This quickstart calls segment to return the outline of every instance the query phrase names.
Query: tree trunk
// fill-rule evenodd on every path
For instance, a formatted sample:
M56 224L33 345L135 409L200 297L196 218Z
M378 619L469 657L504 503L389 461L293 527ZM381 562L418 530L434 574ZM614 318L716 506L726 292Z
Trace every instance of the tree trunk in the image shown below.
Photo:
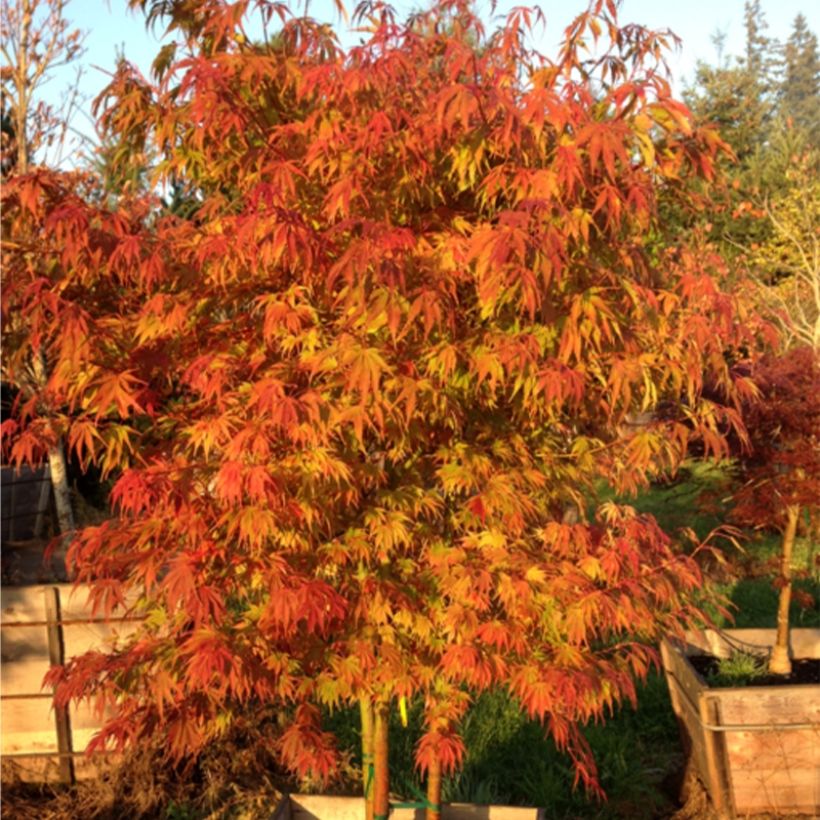
M362 776L363 791L365 799L366 820L373 820L374 816L374 715L372 699L363 695L359 700L361 719Z
M426 820L440 820L441 792L441 760L437 753L433 760L430 761L427 777L427 797Z
M789 610L792 586L792 573L791 568L793 549L799 516L799 506L790 504L787 508L787 522L782 541L781 570L780 579L782 585L780 589L777 620L777 631L776 640L769 663L769 672L773 674L788 675L791 671L791 661L789 655Z
M19 174L25 174L28 170L29 141L27 132L29 108L29 59L31 28L33 21L33 11L31 2L25 0L21 5L19 10L21 17L17 61L14 83L16 92L18 96L15 107L15 134L17 158L15 171Z
M389 747L388 736L388 719L389 701L383 701L376 704L374 712L374 820L387 820L389 813L389 775L388 752Z
M49 447L48 456L50 475L54 496L59 528L62 535L62 546L64 550L75 528L75 524L70 497L67 468L62 439L58 437L55 445ZM33 369L38 388L43 388L47 381L47 373L44 355L41 351L33 355Z

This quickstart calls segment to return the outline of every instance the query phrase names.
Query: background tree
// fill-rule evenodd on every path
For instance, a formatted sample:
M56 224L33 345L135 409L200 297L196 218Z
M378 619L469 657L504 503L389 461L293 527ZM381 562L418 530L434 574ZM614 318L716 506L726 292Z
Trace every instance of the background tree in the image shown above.
M2 0L0 7L0 24L4 33L0 53L3 57L2 76L2 105L4 128L3 164L5 173L16 167L19 173L26 173L29 162L49 148L62 150L77 97L79 77L70 88L61 109L38 98L38 89L52 76L54 71L75 61L83 52L83 36L79 29L73 29L64 12L69 0Z
M820 495L820 372L817 348L803 345L794 347L777 356L769 356L757 364L753 375L761 393L745 407L744 417L750 433L752 447L742 459L743 483L735 495L736 505L733 514L740 523L757 527L776 527L782 531L782 542L776 639L769 662L769 670L775 674L788 674L792 671L789 650L789 610L792 587L793 549L802 512L812 520L817 510L817 500Z
M72 28L65 15L66 0L3 0L0 4L0 26L3 36L0 52L3 56L2 77L2 113L3 121L2 168L4 177L13 174L24 175L29 172L30 163L50 148L63 146L77 94L77 82L69 91L63 109L59 110L38 98L38 90L56 69L73 61L82 53L82 33ZM3 316L4 378L20 391L21 399L27 401L43 389L49 377L49 352L37 342L29 349L18 340L28 332L19 325L22 317L4 309ZM60 426L57 420L58 408L47 404L40 408L45 428L49 443L46 450L60 531L67 534L75 529L68 483L68 476ZM28 248L35 237L28 237L22 241ZM41 275L48 276L48 270L40 270ZM37 264L29 257L28 265ZM6 279L5 289L11 285Z
M659 633L691 623L700 572L648 515L594 499L601 481L622 494L679 465L694 440L709 454L724 454L729 429L741 434L737 406L751 388L732 363L757 344L760 327L738 293L721 290L727 269L708 244L672 240L658 217L658 197L692 204L698 197L688 178L710 179L724 143L712 129L698 129L659 72L664 36L618 24L613 3L596 2L571 25L555 61L529 51L524 40L534 12L517 10L489 36L465 2L443 2L403 23L381 3L359 7L368 40L344 54L328 27L263 2L262 13L283 18L281 34L268 46L250 43L235 4L151 4L178 35L177 51L153 83L124 68L115 76L102 117L113 133L143 139L157 151L157 185L176 180L197 191L197 212L188 219L169 211L147 190L104 199L57 173L17 178L4 192L9 227L4 250L13 285L6 304L25 318L24 348L48 340L56 365L41 397L67 407L67 437L77 456L116 477L113 520L84 531L72 545L71 562L101 611L127 603L148 616L144 630L111 653L92 653L51 674L62 700L85 697L115 711L97 742L127 743L162 731L172 756L190 755L231 726L238 705L253 700L286 716L277 754L293 770L328 775L336 759L318 707L360 703L364 752L374 756L370 813L388 814L387 713L413 695L425 702L425 728L416 759L428 776L427 811L436 816L440 776L462 759L458 722L472 693L503 686L573 755L580 778L594 788L596 773L578 726L635 695L634 679L647 673ZM35 403L22 408L12 427L11 457L28 461L45 446ZM624 422L640 411L653 419L637 430ZM590 37L602 41L594 61L583 50Z
M818 169L817 121L820 75L816 36L808 30L804 16L798 15L785 47L762 36L765 23L758 3L746 3L746 56L714 66L700 64L694 85L686 96L699 120L716 124L735 156L722 164L726 182L707 217L712 233L738 267L745 267L758 283L762 307L773 311L787 338L816 347L817 298L820 293L817 263L818 217L814 182Z
M820 147L820 58L816 34L810 31L805 17L799 13L794 21L792 30L783 50L783 76L781 96L779 104L782 116L790 119L796 128L805 133L811 146L816 149Z
M749 253L749 261L759 272L761 300L781 328L784 345L788 347L808 346L816 351L820 350L820 185L817 174L817 151L804 150L793 155L784 175L789 188L763 203L763 216L771 225L771 236Z
M766 23L759 2L747 2L745 8L746 35L745 54L740 57L724 56L717 35L718 59L717 64L699 63L693 84L683 95L699 122L714 124L734 153L734 158L724 157L721 167L726 176L726 188L713 190L713 204L709 216L712 234L728 256L746 253L752 246L768 241L774 228L764 217L765 203L789 190L786 174L794 156L816 148L818 66L816 37L808 30L804 16L797 15L792 32L785 46L765 36Z

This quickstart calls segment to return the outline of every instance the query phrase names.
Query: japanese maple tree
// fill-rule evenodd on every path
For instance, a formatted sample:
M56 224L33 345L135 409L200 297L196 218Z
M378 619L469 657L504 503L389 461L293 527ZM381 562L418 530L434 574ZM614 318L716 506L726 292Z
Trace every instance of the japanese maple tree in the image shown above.
M757 527L773 527L782 531L776 640L769 660L769 670L775 674L788 674L792 671L789 650L789 610L792 594L792 570L795 540L802 511L814 521L820 496L820 362L817 349L805 344L761 359L756 363L752 375L760 392L744 406L744 420L749 433L751 447L741 458L743 484L735 494L734 516L742 523Z
M61 699L92 698L111 713L97 743L125 743L164 731L173 756L190 754L228 727L237 703L269 704L288 712L277 753L292 770L328 776L336 765L333 738L321 727L321 705L360 704L368 816L388 814L387 716L392 704L418 695L426 705L417 765L428 774L427 813L438 814L441 777L464 757L457 725L473 694L502 685L574 756L580 778L595 788L595 768L578 727L628 698L654 658L653 640L698 616L688 594L701 583L697 568L650 519L623 505L591 503L598 481L626 493L679 463L695 438L709 454L724 454L726 431L741 429L736 404L750 389L725 352L754 346L757 326L738 296L722 289L722 261L698 241L668 245L656 209L657 197L689 199L688 177L708 179L722 143L712 130L696 130L662 74L665 36L617 23L615 3L598 0L568 28L557 59L545 59L526 44L537 10L517 9L489 35L466 2L448 0L402 22L387 5L365 2L355 12L366 41L345 51L327 26L293 15L284 3L196 1L142 4L177 33L177 46L162 49L150 80L123 64L101 102L101 124L128 144L150 144L159 161L153 186L184 185L191 197L183 218L150 196L127 190L115 203L94 194L94 184L41 170L7 184L4 309L26 316L29 348L47 353L54 373L43 391L76 455L115 477L112 520L78 534L69 558L101 611L126 604L148 615L143 630L112 653L91 653L52 673ZM8 428L11 455L28 461L43 447L35 402L27 404ZM277 36L255 43L244 23L249 11L279 25ZM628 424L637 412L651 418L645 425Z

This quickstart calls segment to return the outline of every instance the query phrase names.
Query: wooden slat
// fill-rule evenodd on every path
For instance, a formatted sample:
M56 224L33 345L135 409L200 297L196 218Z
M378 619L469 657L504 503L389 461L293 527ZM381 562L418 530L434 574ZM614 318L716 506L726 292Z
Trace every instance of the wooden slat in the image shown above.
M49 668L48 649L46 631L42 626L35 629L2 630L2 693L7 694L17 694L34 693L40 691L43 679Z
M713 803L720 818L731 816L732 806L732 790L731 769L727 760L724 740L722 733L706 730L704 726L721 724L721 703L707 693L700 698L700 715L705 746L706 768L706 780Z
M45 616L43 600L44 585L23 587L0 587L0 623L10 622L23 622L42 621Z
M442 820L535 820L538 816L538 810L534 808L494 805L454 804L445 804L442 808Z
M364 799L360 797L342 797L322 795L300 795L290 796L291 816L292 820L362 820L364 816ZM443 804L441 814L442 820L541 820L542 814L535 808L492 805L460 804ZM390 816L391 820L424 820L424 809L396 808L391 810Z
M820 773L816 768L802 769L790 768L786 770L776 769L765 773L759 772L733 772L733 783L736 814L743 816L751 814L789 811L793 813L802 812L813 816L820 804Z
M726 732L725 737L728 752L734 769L752 771L771 768L780 768L790 765L800 768L816 768L820 773L820 727L816 730L777 732Z
M84 752L91 740L101 727L101 722L93 707L87 703L71 704L70 715L72 731L73 747L75 752Z
M44 699L22 701L0 701L0 714L2 721L1 750L3 754L30 751L49 752L58 750L51 701Z
M720 700L722 723L727 725L742 724L814 723L820 726L820 686L793 686L751 687L711 690L710 696Z
M707 688L679 647L667 641L664 641L663 652L668 664L668 669L678 682L683 692L694 706L698 707L701 697Z
M681 730L685 753L693 758L698 775L704 783L709 783L710 778L705 735L700 723L701 697L706 689L679 648L667 640L663 640L661 648L667 680L673 705Z
M81 623L71 622L63 627L66 657L70 658L84 653L90 650L102 650L112 646L115 638L124 639L133 634L139 626L139 622L131 621L127 622L101 623Z
M304 795L300 794L290 796L292 820L353 820L363 820L365 813L363 797L345 797L322 795ZM409 809L399 809L391 812L390 816L391 820L417 820L415 810ZM423 819L423 811L418 814L418 820Z
M686 634L686 654L690 655L699 653L712 654L718 657L728 657L738 648L752 652L767 653L773 644L776 636L776 629L728 629L719 631L707 629L708 630L692 630ZM790 631L790 646L794 658L820 658L820 630L813 628L795 628Z

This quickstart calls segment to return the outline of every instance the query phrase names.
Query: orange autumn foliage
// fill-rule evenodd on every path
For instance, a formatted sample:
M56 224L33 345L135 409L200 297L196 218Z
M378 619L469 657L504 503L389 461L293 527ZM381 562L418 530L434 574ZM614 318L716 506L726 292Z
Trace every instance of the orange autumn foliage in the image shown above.
M285 3L197 1L150 6L178 34L178 52L163 51L150 81L123 65L102 100L101 122L114 134L151 141L160 158L153 185L183 182L192 195L188 214L178 216L148 192L103 198L93 178L39 169L4 186L4 315L19 315L11 371L33 350L45 350L52 375L44 391L6 426L9 453L18 462L36 460L44 445L38 408L45 406L76 457L114 478L112 520L79 533L70 550L70 564L103 613L126 602L148 619L137 636L111 653L90 653L51 673L61 701L85 697L114 712L96 742L121 744L163 731L174 756L190 754L222 732L236 703L278 704L290 718L276 751L292 770L329 776L336 762L333 739L322 727L319 706L421 696L427 730L418 747L418 766L453 770L465 756L457 725L474 693L502 686L574 756L580 778L595 787L595 766L578 727L629 698L654 659L653 641L697 617L690 595L702 582L695 561L680 552L651 518L610 502L586 516L587 499L601 480L623 493L678 465L695 439L708 454L723 455L728 430L742 432L737 405L750 389L724 353L754 344L759 329L738 296L724 288L722 261L698 242L668 245L658 215L659 196L697 203L684 181L709 177L722 143L713 131L696 129L656 67L664 38L638 27L619 27L614 3L597 1L569 27L558 58L544 59L526 45L532 12L518 8L489 35L464 1L448 0L402 22L387 5L366 2L355 11L365 42L343 51L328 28L292 14ZM282 23L279 36L255 45L241 23L247 7ZM591 38L600 42L592 62L582 45ZM626 424L639 412L653 415L645 426Z

